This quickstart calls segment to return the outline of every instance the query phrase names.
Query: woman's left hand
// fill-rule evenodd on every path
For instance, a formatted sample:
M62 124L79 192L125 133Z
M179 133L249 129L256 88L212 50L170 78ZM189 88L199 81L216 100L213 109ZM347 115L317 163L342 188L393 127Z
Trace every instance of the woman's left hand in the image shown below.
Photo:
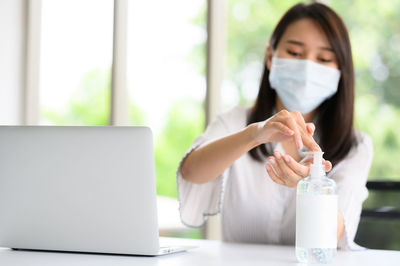
M271 179L275 182L279 184L287 186L292 188L296 187L298 182L309 175L309 166L313 161L313 157L307 157L299 163L289 155L283 155L280 151L275 151L273 156L268 157L268 162L266 165L266 169ZM329 161L323 160L323 164L325 165L325 171L327 172L332 169L332 165Z

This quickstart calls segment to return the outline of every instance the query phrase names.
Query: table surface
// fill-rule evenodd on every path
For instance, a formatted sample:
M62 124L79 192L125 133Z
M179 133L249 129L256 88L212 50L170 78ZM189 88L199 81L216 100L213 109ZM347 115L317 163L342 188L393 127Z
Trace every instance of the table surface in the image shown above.
M155 257L127 256L115 255L87 254L54 252L13 250L5 248L0 248L0 266L35 265L45 266L49 265L56 266L63 265L67 266L74 265L80 266L81 265L111 265L115 266L124 265L134 266L135 265L155 265L159 266L168 265L180 266L179 265L191 266L202 265L210 266L213 265L227 265L231 266L240 265L306 265L297 262L295 255L295 248L291 246L262 245L246 244L226 243L217 241L170 238L161 238L161 244L189 246L198 246L184 252ZM363 251L338 251L333 265L350 265L355 266L360 265L365 266L369 265L396 266L400 266L400 251L372 250L367 250Z

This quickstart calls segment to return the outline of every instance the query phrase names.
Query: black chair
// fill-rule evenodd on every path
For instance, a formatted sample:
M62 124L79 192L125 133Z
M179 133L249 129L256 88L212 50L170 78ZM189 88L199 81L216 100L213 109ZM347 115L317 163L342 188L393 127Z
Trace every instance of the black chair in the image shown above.
M355 242L360 245L368 248L379 249L400 250L400 182L396 181L369 181L367 184L369 195L368 199L364 202L359 225L357 233L355 238Z

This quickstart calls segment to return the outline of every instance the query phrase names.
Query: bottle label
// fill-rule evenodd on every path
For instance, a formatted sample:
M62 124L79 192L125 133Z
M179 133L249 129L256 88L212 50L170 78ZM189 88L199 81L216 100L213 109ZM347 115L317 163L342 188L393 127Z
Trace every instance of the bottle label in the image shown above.
M337 195L309 195L306 194L302 195L297 195L296 202L296 247L307 248L337 248L337 212L338 214L337 205Z

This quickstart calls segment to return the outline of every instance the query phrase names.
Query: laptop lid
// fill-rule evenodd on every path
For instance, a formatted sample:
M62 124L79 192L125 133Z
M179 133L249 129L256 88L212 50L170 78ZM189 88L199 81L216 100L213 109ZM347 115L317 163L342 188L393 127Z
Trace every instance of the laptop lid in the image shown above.
M13 248L107 253L153 255L158 253L159 248L152 132L148 127L59 127L37 126L0 126L0 246Z

